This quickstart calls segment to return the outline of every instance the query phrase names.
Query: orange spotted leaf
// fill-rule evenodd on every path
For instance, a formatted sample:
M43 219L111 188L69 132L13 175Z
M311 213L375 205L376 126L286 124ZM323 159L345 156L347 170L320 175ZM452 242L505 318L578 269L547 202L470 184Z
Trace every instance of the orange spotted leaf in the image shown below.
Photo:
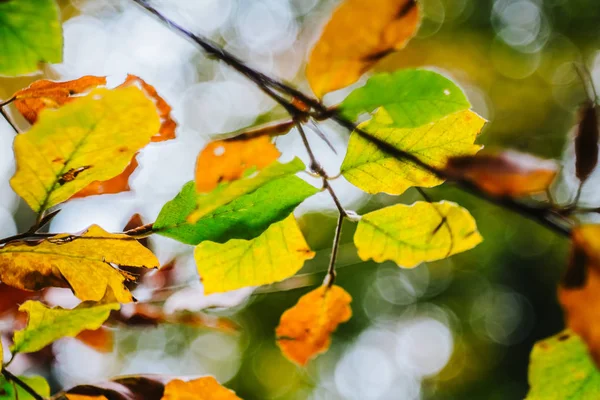
M352 299L350 295L342 288L334 285L330 288L322 286L301 297L297 304L285 312L281 317L280 323L276 330L277 342L285 356L292 361L303 366L312 358L328 349L330 344L330 335L336 330L338 325L349 320L353 314L349 305Z
M208 376L186 382L179 380L172 380L166 385L162 400L241 400L234 392L220 385L213 377Z
M241 178L246 170L253 168L261 169L269 165L279 157L280 153L272 142L270 138L266 136L262 136L246 140L222 140L209 143L201 152L198 157L196 164L196 188L198 192L208 192L215 188L219 183L232 181Z

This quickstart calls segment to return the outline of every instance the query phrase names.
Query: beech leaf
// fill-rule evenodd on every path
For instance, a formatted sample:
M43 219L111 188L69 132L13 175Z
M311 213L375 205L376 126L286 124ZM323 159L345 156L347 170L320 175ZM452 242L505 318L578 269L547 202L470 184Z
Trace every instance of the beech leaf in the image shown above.
M130 267L157 268L159 263L155 256L132 237L122 234L109 234L97 225L92 225L84 233L77 235L61 234L37 242L15 241L0 247L0 280L7 285L26 290L39 290L46 287L54 286L71 288L76 296L82 300L100 301L110 287L119 303L132 302L131 294L124 285L125 280L134 279L131 275L114 267L122 265Z
M64 309L59 307L49 308L40 302L29 300L20 306L19 310L28 313L29 318L25 329L15 332L11 351L18 353L28 353L37 351L42 349L51 343L63 337L73 337L87 329L98 329L109 316L110 312L121 308L118 303L96 305L84 303L73 309Z
M331 91L345 87L355 82L379 60L395 50L402 49L416 33L420 19L420 10L415 0L345 0L334 12L331 18L313 49L307 64L306 75L313 91L319 98Z
M54 0L5 0L0 2L0 25L3 29L0 35L0 75L9 76L25 75L37 72L42 62L57 63L62 62L62 30L59 15L59 8Z
M412 128L396 128L393 121L386 109L380 108L371 119L358 126L364 130L397 149L413 155L435 168L443 168L450 157L475 154L482 147L473 143L485 124L485 120L470 110L460 111L424 125ZM383 192L396 195L402 194L406 189L414 186L431 187L444 183L442 179L408 161L399 159L379 148L377 144L353 131L350 138L346 155L341 167L341 172L346 179L361 189L372 194Z
M89 94L56 110L46 110L41 113L39 121L27 132L16 137L14 143L17 169L10 182L13 188L30 206L35 212L41 212L68 199L94 181L105 181L118 175L126 169L135 153L150 142L151 137L158 131L159 121L154 104L135 86L112 90L97 88Z
M162 400L190 400L194 399L209 400L241 400L234 392L220 385L214 377L208 376L186 382L178 379L167 382Z
M280 281L293 275L303 266L305 260L313 258L315 253L309 248L292 214L283 220L273 224L259 236L251 240L232 239L223 244L207 241L202 242L195 248L194 256L198 270L204 286L205 294L228 291L245 287L262 285Z
M354 238L354 242L358 250L359 257L365 261L371 259L377 262L392 261L404 268L412 268L423 262L439 260L473 248L483 240L477 229L475 221L468 211L454 203L446 201L436 203L416 202L410 206L401 204L388 207L365 214L360 220Z
M331 335L337 328L339 324L348 321L352 315L352 311L349 305L352 299L350 295L341 287L334 285L329 288L322 286L302 296L297 304L283 313L279 325L276 330L277 344L288 359L302 366L317 355L324 352L329 348Z

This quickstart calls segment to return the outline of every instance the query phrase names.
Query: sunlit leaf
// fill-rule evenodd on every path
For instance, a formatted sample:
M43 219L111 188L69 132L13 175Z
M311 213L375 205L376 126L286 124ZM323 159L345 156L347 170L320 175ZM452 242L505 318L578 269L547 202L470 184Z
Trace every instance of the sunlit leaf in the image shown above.
M546 191L553 181L558 171L558 164L552 160L544 160L529 154L509 150L503 152L454 157L448 160L445 173L457 178L473 182L480 188L494 195L517 197Z
M0 25L3 29L0 32L0 75L11 76L30 74L38 71L41 62L56 63L62 62L62 48L63 44L61 23L59 17L59 9L54 0L2 0L0 4Z
M598 162L598 148L600 136L599 130L598 111L598 106L594 103L590 102L580 109L579 123L577 127L575 138L576 174L577 178L582 182L586 180L595 168Z
M331 335L337 328L339 324L348 321L352 315L352 311L349 305L352 299L350 295L340 287L335 285L329 288L322 286L306 294L300 298L297 304L283 313L279 325L276 330L277 343L286 357L292 361L302 366L317 355L324 352L329 348Z
M596 363L600 366L600 326L597 322L597 311L600 306L600 225L585 225L572 228L572 246L570 264L558 290L559 300L565 311L565 318L567 326L577 333L587 344Z
M471 249L481 242L482 238L477 229L475 221L468 211L452 202L443 201L437 203L417 202L409 206L401 204L388 207L366 214L361 218L354 236L354 242L358 250L359 257L365 261L371 259L377 262L393 261L401 267L410 268L426 261L435 261Z
M219 183L232 181L241 178L245 171L253 167L259 170L264 168L274 162L281 154L272 143L270 137L266 136L260 136L256 138L245 140L234 139L217 141L209 143L200 153L196 162L196 169L195 176L196 188L198 192L209 192L217 187Z
M199 273L203 282L205 293L223 292L240 288L267 284L279 281L294 275L302 266L306 260L314 257L314 253L309 248L292 214L285 219L272 225L259 236L251 240L232 239L223 244L206 241L202 242L195 248L194 255Z
M234 392L222 386L211 375L186 382L176 379L167 383L162 400L192 400L196 399L203 400L241 400Z
M94 385L79 385L58 393L52 396L52 400L64 400L66 398L70 400L103 400L107 399L114 400L161 400L164 393L165 383L173 378L164 377L159 375L143 376L138 376L115 377L108 381L95 383Z
M18 385L8 381L2 376L0 376L0 400L36 400L28 392ZM50 394L50 387L47 381L42 376L19 376L18 378L21 380L43 397L48 397ZM16 387L16 393L14 392Z
M81 235L75 236L62 234L37 242L12 242L0 248L0 280L7 285L26 290L38 290L51 286L66 287L71 288L76 296L83 300L101 300L109 288L113 291L118 301L124 303L132 300L131 294L124 285L125 279L134 279L130 275L114 267L122 265L131 267L156 268L159 264L155 256L133 238L122 234L110 234L94 224Z
M529 378L530 390L525 400L594 400L600 398L600 374L589 355L585 343L574 333L569 330L565 330L557 335L536 343L531 354L529 369Z
M190 244L198 244L205 240L223 243L230 239L252 239L264 232L271 224L287 217L294 208L308 197L318 192L316 188L294 175L298 172L304 170L304 164L297 158L286 164L274 163L256 175L224 184L207 194L197 194L193 181L187 183L179 194L163 207L153 227L154 232Z
M372 119L363 123L359 127L397 149L413 155L435 168L443 168L450 157L474 154L482 147L473 143L486 121L473 112L468 110L451 114L437 121L413 128L396 128L388 112L382 108L377 111ZM407 161L401 160L382 150L373 142L353 131L350 139L346 156L341 167L342 175L356 186L369 193L379 193L400 194L412 186L431 187L441 184L443 180Z
M120 309L120 305L116 303L102 304L96 305L84 303L73 309L64 309L59 307L49 308L37 301L29 300L20 306L19 310L28 313L28 322L25 329L15 332L11 351L19 353L28 353L40 350L56 340L65 337L73 337L82 331L88 329L98 329L108 317L111 311Z
M118 175L126 169L135 153L150 142L151 137L158 131L159 121L154 104L138 89L133 87L112 90L96 89L88 95L55 110L45 110L31 130L15 138L14 147L17 164L17 169L10 182L13 188L30 206L35 212L40 212L68 199L94 181L105 181Z
M64 82L58 82L47 80L39 80L34 82L28 87L17 91L13 96L15 99L14 103L17 109L27 121L33 124L37 121L41 109L50 108L54 109L79 98L76 95L89 92L93 88L106 85L106 78L97 76L84 76L78 79Z
M354 120L362 113L370 113L381 107L385 108L394 127L401 128L417 127L436 120L450 114L469 109L470 104L461 89L453 82L444 76L432 71L417 69L409 69L407 70L400 70L393 73L382 73L375 75L368 80L365 85L356 89L346 97L339 107L340 112L348 119Z
M312 90L319 97L331 91L342 88L353 83L379 60L391 52L403 48L416 32L420 19L420 10L415 0L345 0L334 12L312 52L307 65L306 74Z

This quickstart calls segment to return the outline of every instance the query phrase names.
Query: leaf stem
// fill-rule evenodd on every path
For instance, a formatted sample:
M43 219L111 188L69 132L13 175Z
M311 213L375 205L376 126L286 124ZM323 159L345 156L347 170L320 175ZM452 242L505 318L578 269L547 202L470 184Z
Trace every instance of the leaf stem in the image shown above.
M18 128L16 126L3 108L3 105L8 103L2 103L4 104L0 105L0 113L2 116L10 126L11 126L15 133L19 134L20 132Z
M342 227L345 216L341 212L338 217L336 228L334 236L331 254L330 261L327 272L327 274L322 284L328 287L326 288L330 288L334 285L336 277L336 263L340 242Z
M2 370L2 374L8 381L16 383L18 385L29 394L36 400L44 400L44 397L37 393L33 388L16 376L7 370L3 368Z

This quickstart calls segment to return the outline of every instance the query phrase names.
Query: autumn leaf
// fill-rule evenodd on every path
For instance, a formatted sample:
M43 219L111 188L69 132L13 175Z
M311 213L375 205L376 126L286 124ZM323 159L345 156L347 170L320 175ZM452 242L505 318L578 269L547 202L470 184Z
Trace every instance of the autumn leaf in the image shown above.
M260 136L255 138L246 140L235 139L229 140L222 140L209 143L200 153L197 160L195 177L196 189L199 193L208 192L217 187L219 183L232 181L241 178L246 170L251 168L262 169L274 162L281 154L272 143L269 136Z
M412 128L396 128L393 120L385 109L381 108L374 115L372 119L359 125L360 128L397 149L413 155L435 168L443 168L450 157L475 154L482 147L473 143L486 121L470 110L460 111L424 125ZM377 144L353 131L350 139L346 155L341 167L341 172L346 179L361 189L372 194L383 192L397 195L414 186L431 187L441 184L443 180L430 172L422 169L408 161L399 159L379 148Z
M186 382L178 379L168 382L165 387L165 391L162 400L237 400L241 400L234 392L222 386L211 375Z
M104 353L109 353L113 351L114 347L114 339L113 332L106 328L101 326L100 328L96 329L86 329L78 333L75 337L77 340L99 352Z
M0 25L3 29L0 35L0 75L7 76L14 76L30 74L38 71L41 62L56 63L62 62L62 30L59 15L59 8L54 0L5 0L0 2Z
M0 376L0 400L35 400L35 398L20 386L6 380L4 376ZM41 396L45 398L50 396L50 387L47 381L42 376L19 376L18 378L34 390Z
M63 337L73 337L87 329L98 329L109 316L111 310L118 310L121 306L117 303L95 305L83 303L73 309L64 309L59 307L49 308L40 302L29 300L20 306L19 310L28 313L28 322L25 329L15 332L11 351L17 353L28 353L40 350L55 341Z
M400 266L406 268L411 268L425 261L435 261L471 249L481 242L482 238L477 229L475 221L468 211L454 203L446 201L435 203L417 202L409 206L401 204L388 207L363 215L359 222L354 238L354 242L358 250L359 257L365 261L371 259L377 262L391 260Z
M106 85L106 78L97 76L84 76L78 79L64 82L58 82L47 80L39 80L32 83L29 87L19 90L13 96L15 105L17 109L29 123L33 124L37 121L39 114L43 109L48 108L56 109L69 102L78 99L77 95L89 92L93 88Z
M415 0L345 0L334 12L312 52L307 65L306 74L313 92L319 97L331 91L350 85L382 58L395 50L402 49L416 33L420 19L420 10Z
M154 105L139 89L132 87L112 90L98 88L88 95L52 111L48 110L41 113L39 121L27 132L16 137L14 143L17 169L10 182L13 188L30 206L35 212L41 212L61 202L65 201L94 181L105 181L119 175L129 164L134 154L148 143L159 127L159 122Z
M471 156L460 156L449 159L445 170L447 174L459 179L471 181L481 189L497 196L508 196L515 197L528 195L546 191L554 179L558 171L558 164L552 160L543 160L532 155L509 150L497 153L479 154Z
M164 206L153 226L154 232L188 244L198 244L205 240L222 243L230 239L251 239L257 237L272 224L285 218L304 200L318 192L318 189L294 175L305 168L304 164L297 158L289 163L283 164L276 162L255 175L221 185L208 194L197 194L193 181L187 183L176 197Z
M202 242L195 248L194 255L197 267L203 283L205 294L228 291L245 287L268 284L282 280L295 274L303 265L305 260L314 258L314 254L308 246L292 214L285 219L272 225L259 236L251 240L232 239L223 244L207 241Z
M557 335L536 343L531 354L529 369L529 378L530 390L525 400L563 400L567 399L592 400L600 398L600 374L589 355L585 344L582 339L570 330L565 330Z
M109 400L104 396L90 396L86 395L70 394L66 394L65 396L67 400Z
M597 311L600 306L600 225L584 225L573 228L572 233L572 243L570 263L558 291L559 300L565 311L566 325L579 335L587 344L596 364L600 365L600 326L595 322L597 318Z
M598 107L595 103L590 102L582 107L579 113L579 123L577 127L575 138L576 172L576 176L582 182L586 181L598 163L599 128L598 113Z
M119 302L124 303L132 301L131 294L124 285L125 280L132 279L132 276L116 268L121 265L132 266L143 268L157 268L159 264L155 256L134 239L124 234L109 234L96 224L80 235L61 234L36 242L15 241L0 247L0 280L7 285L26 290L39 290L46 287L54 286L71 288L76 296L82 300L100 301L110 287Z
M469 109L470 104L463 92L453 81L436 72L420 69L409 69L388 73L379 73L368 79L365 85L356 89L346 97L339 106L339 110L343 116L351 120L356 120L361 113L370 113L382 107L386 110L393 126L397 128L417 127L437 120L450 114Z
M161 400L164 392L165 383L171 379L158 375L147 376L133 376L117 377L113 378L109 381L96 383L93 385L79 385L58 393L52 396L52 400L63 400L66 398L70 400L103 400L107 399L114 400Z
M279 325L276 330L277 343L285 356L292 361L302 366L317 355L324 352L329 348L331 335L337 328L339 324L348 321L352 315L352 311L350 307L351 297L343 288L335 285L330 287L322 286L306 294L300 298L297 304L283 313Z

